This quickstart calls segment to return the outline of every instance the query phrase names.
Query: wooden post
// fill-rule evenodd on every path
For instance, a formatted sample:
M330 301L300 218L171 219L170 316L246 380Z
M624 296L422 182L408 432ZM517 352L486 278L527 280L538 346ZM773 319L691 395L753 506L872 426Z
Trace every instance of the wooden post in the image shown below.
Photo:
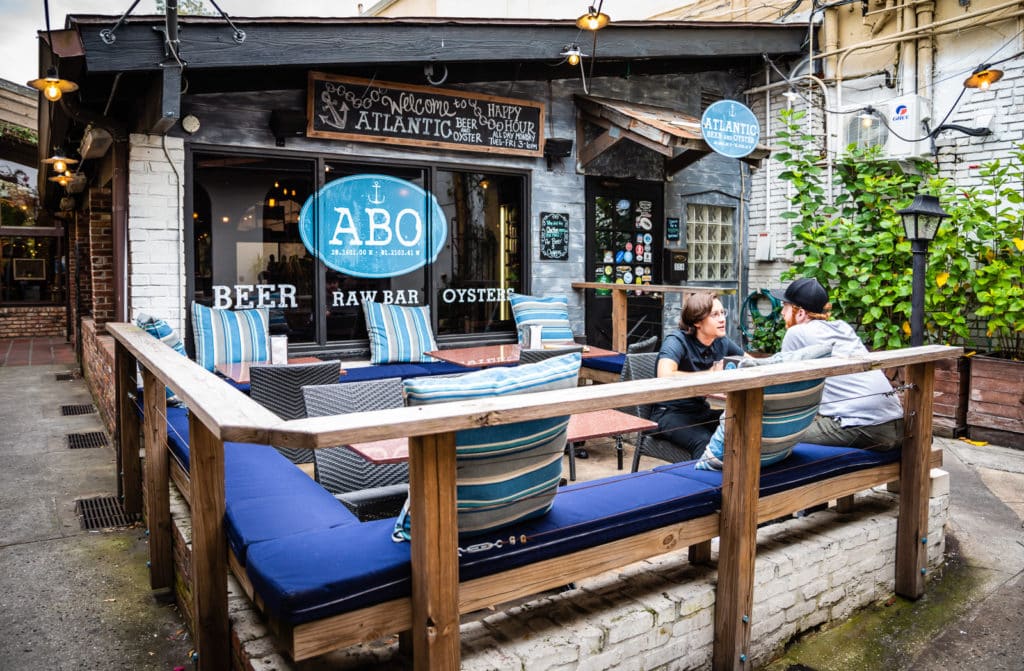
M720 547L718 567L718 582L715 601L715 627L712 668L718 671L750 667L748 652L752 614L757 512L759 488L761 428L763 389L756 388L728 393L726 411L722 501L720 520Z
M119 479L124 511L129 515L138 515L142 513L141 471L139 456L139 440L140 424L133 401L137 391L136 359L124 346L115 342L115 391L117 399L118 429L117 439L119 467Z
M458 598L458 542L456 496L455 433L445 433L409 438L412 590L412 637L414 653L414 669L458 671L460 664L460 648Z
M152 589L172 588L174 579L173 571L172 538L169 504L169 474L167 444L166 397L164 384L147 369L143 369L145 411L144 416L144 427L146 520L149 533L150 583Z
M711 561L711 540L707 540L699 543L688 546L688 562L695 565L709 565Z
M231 649L227 603L227 544L223 521L225 512L224 468L224 445L194 414L190 414L190 470L192 526L192 552L191 559L196 649L199 655L198 671L222 671L230 668L230 653Z
M627 318L628 314L627 295L627 291L612 289L612 349L622 353L626 352L628 343L628 327Z
M897 532L895 580L895 589L898 594L913 599L920 597L924 591L927 562L927 544L929 497L929 457L932 439L932 406L935 362L907 365L905 378L909 388L905 397L905 419L906 433L901 454L900 485L900 501Z

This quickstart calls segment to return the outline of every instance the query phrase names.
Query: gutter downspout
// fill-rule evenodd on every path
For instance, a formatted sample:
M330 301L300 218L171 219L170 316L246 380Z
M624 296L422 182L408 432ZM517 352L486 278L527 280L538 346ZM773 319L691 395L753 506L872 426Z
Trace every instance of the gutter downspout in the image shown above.
M917 66L916 80L917 84L917 92L931 102L934 53L934 35L928 30L917 42L917 50L916 54ZM935 2L924 2L916 6L916 17L917 25L930 25L934 19Z

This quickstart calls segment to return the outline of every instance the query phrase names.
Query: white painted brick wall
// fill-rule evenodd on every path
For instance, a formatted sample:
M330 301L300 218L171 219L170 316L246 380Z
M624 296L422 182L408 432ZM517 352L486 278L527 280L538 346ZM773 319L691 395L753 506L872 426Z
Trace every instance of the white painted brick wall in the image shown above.
M182 205L183 201L184 151L183 141L179 138L132 134L129 141L128 225L130 314L133 319L140 311L164 319L181 334L184 328L185 308L184 302L185 286L184 246ZM167 155L162 147L162 139L166 144Z

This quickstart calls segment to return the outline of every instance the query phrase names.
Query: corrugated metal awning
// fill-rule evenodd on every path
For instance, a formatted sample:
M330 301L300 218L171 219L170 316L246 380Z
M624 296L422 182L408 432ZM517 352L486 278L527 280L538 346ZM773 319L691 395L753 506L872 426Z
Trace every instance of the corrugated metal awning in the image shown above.
M583 144L583 133L578 133L579 152L578 160L584 167L623 138L632 141L664 155L666 174L673 174L713 151L703 139L700 120L674 109L614 99L585 95L575 95L576 103L581 112L581 119L603 128L604 132L589 142ZM766 146L759 144L755 150L741 160L755 167L760 167L761 161L771 153Z

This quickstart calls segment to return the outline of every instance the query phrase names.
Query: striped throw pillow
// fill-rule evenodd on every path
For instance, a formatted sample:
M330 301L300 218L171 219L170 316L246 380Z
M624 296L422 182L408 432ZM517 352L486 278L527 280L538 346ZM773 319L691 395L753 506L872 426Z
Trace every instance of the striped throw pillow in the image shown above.
M210 308L197 303L192 303L193 328L197 363L212 372L219 363L256 362L270 361L270 353L267 309L256 309L235 311Z
M817 413L824 387L825 379L816 379L770 386L764 389L763 403L761 447L761 465L765 466L781 461L790 455L794 446L813 421ZM782 353L763 359L744 358L740 363L741 368L774 363L821 358L831 355L831 345L813 345L795 351ZM725 429L724 417L694 467L699 470L721 470L723 465Z
M433 361L425 352L437 349L431 325L430 306L404 306L367 302L363 305L370 345L372 364Z
M136 325L183 356L187 356L184 345L175 329L162 319L156 318L145 313L139 313L135 321ZM173 404L180 403L171 388L166 387L166 399Z
M509 298L517 330L520 336L520 345L528 344L523 342L524 326L538 325L542 327L541 336L542 342L548 343L574 341L574 336L568 316L568 300L566 296L537 297L523 294L513 294Z
M461 534L480 534L519 521L543 515L550 510L562 472L562 456L565 445L568 415L459 431L456 435L457 501L459 530ZM576 387L581 359L580 353L573 353L532 364L509 368L492 368L455 377L429 377L404 380L404 388L409 406ZM410 521L407 502L395 525L393 537L398 542L409 539Z

